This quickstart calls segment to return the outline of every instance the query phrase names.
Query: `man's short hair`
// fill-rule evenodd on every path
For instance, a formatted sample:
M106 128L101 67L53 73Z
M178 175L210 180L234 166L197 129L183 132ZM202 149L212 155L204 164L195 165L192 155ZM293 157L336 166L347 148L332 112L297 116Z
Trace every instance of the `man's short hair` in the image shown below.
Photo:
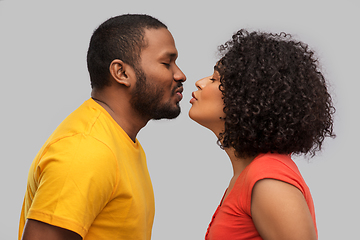
M127 14L110 18L99 26L94 32L91 38L87 55L87 64L92 88L101 89L106 86L110 86L109 74L110 76L109 68L110 64L113 60L118 59L131 66L136 70L139 60L142 48L146 46L146 42L144 40L145 29L152 29L167 28L167 26L155 18L144 14Z

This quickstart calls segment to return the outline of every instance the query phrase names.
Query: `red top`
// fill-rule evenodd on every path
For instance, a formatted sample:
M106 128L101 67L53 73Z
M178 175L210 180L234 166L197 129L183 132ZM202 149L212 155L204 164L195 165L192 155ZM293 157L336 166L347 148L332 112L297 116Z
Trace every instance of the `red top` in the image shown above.
M219 205L214 214L208 228L205 238L205 240L236 240L247 239L258 240L262 239L256 229L252 220L251 211L251 198L252 190L256 182L262 179L270 178L283 181L297 187L303 194L310 210L314 223L317 232L314 205L309 189L301 175L296 165L292 160L290 155L284 155L267 153L259 155L245 168L236 181L235 185L221 205Z

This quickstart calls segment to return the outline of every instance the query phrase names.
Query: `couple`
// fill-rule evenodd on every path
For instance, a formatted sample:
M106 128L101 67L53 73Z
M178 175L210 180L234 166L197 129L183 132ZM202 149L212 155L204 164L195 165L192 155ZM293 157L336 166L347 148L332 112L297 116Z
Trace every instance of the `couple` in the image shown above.
M172 36L163 23L148 15L127 14L111 18L97 28L91 37L87 58L92 90L91 98L66 118L49 138L37 155L31 166L20 220L19 239L29 240L34 239L150 239L154 215L154 197L144 152L136 137L138 132L151 119L174 118L179 115L184 82L187 78L176 64L178 53ZM189 114L190 118L214 132L220 146L227 152L233 167L234 175L209 225L205 238L209 240L238 239L317 239L317 233L314 206L309 189L291 158L291 154L313 154L321 148L324 137L333 137L333 107L326 83L311 52L305 44L292 40L290 36L240 30L227 42L218 49L223 57L215 64L213 74L196 82L197 91L193 92Z

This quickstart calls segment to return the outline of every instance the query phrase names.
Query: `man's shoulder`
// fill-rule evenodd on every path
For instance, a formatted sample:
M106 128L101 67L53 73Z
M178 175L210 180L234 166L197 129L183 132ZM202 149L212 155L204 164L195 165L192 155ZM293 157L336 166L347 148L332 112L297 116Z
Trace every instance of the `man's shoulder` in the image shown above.
M52 142L62 138L74 136L78 134L82 134L89 135L97 122L101 114L101 110L91 103L90 99L86 101L75 110L66 117L58 126L54 131L50 137L49 136L48 142Z

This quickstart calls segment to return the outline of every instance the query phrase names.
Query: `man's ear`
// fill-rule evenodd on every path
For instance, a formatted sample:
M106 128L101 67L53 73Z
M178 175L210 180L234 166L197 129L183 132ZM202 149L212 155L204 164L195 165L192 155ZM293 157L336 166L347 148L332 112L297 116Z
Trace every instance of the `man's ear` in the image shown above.
M125 63L122 60L116 59L110 63L109 69L110 73L114 80L120 84L125 85L123 86L130 87L131 85L132 79L134 72L131 66Z

